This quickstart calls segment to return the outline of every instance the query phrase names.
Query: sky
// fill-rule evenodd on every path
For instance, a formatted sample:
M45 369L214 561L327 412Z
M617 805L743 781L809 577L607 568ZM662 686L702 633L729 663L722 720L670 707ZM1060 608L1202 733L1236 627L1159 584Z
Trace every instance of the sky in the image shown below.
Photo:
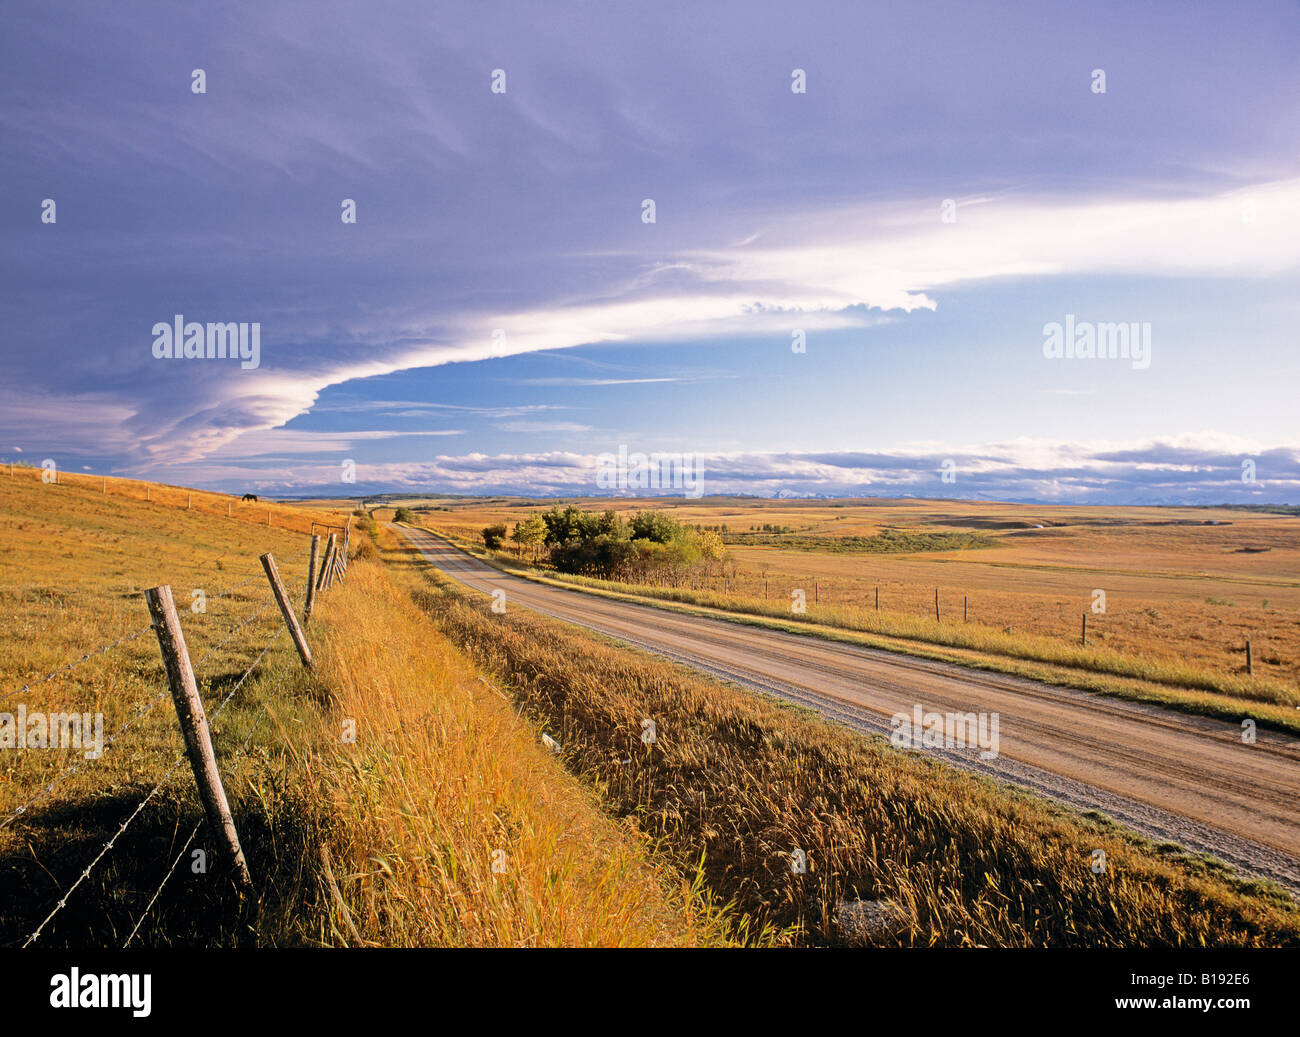
M1300 291L1300 6L1289 3L670 3L33 3L11 0L0 11L0 458L223 490L285 496L395 492L597 495L611 456L675 458L699 472L695 493L933 497L1108 504L1300 503ZM258 325L257 360L158 355L160 333L181 322ZM1128 356L1048 355L1053 325L1079 345L1124 330L1135 346Z

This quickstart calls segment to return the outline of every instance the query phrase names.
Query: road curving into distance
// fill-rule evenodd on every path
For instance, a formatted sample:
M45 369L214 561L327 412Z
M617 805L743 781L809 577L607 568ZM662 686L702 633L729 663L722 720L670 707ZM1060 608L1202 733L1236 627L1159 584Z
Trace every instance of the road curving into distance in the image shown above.
M863 733L890 734L892 715L912 711L998 714L999 753L983 760L978 749L924 749L961 767L1013 783L1080 810L1098 810L1150 838L1214 856L1251 875L1269 878L1300 895L1300 740L1261 729L1254 744L1243 744L1240 726L1041 683L819 638L684 614L534 582L499 571L426 530L392 526L411 541L427 561L461 583L484 594L505 590L507 608L522 607L598 632L742 685L805 706Z

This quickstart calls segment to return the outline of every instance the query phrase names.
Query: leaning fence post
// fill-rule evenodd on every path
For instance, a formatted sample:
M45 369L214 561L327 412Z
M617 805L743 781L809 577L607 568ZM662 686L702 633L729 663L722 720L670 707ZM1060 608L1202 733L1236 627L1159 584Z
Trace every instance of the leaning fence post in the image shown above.
M209 827L215 837L223 842L227 857L233 867L237 884L246 889L252 886L251 878L220 778L207 721L169 586L164 585L144 592L158 640L183 737Z
M301 628L293 612L292 607L280 578L275 562L271 554L267 553L261 556L260 560L270 583L273 594L282 614L304 666L308 669L312 668L312 658Z
M341 583L346 565L346 547L345 542L341 537L336 540L335 549L326 583L326 588L331 587L337 580Z
M1081 641L1081 645L1086 646L1087 644L1087 612L1082 613Z
M324 559L323 559L317 580L317 590L323 590L327 585L327 578L336 548L336 543L335 534L331 533L328 539Z
M1247 639L1245 645L1246 665L1247 675L1253 675L1253 666L1251 640Z
M334 583L339 571L341 550L338 542L336 542L334 550L331 555L330 562L326 575L325 588L329 589Z
M309 622L315 599L316 570L320 543L320 535L312 535L310 551L306 590L306 595L303 618L304 626Z

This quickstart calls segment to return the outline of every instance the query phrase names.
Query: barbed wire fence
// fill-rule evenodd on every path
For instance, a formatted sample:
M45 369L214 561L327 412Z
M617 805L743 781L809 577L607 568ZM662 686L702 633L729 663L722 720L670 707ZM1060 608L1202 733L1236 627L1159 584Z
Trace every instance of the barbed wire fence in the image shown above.
M148 698L91 753L61 770L0 820L0 832L22 820L37 824L31 808L54 796L76 774L90 771L125 735L157 710L170 691L185 746L156 783L144 794L22 942L23 947L33 946L150 804L164 789L188 756L203 813L133 924L123 946L131 945L205 824L243 895L249 891L251 879L228 807L210 728L253 677L280 636L289 633L305 669L313 666L303 630L317 595L347 577L350 527L339 536L332 532L322 557L320 535L313 535L305 580L293 581L302 588L290 599L271 553L260 558L270 594L251 614L239 619L192 664L169 585L144 592L153 621L0 696L0 703L52 682L94 659L132 642L151 630L157 635L165 676L164 686ZM246 664L211 715L205 714L195 670L207 677L203 667L274 606L279 606L283 619ZM262 699L242 745L224 762L227 773L234 773L271 707L271 697L279 691L292 670L286 666L263 692ZM229 597L263 578L254 575L207 599L213 601Z

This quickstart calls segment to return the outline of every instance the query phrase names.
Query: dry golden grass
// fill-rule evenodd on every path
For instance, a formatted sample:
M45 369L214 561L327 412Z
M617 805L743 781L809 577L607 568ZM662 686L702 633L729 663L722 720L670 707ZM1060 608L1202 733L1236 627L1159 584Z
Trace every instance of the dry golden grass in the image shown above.
M103 712L106 737L155 700L164 687L157 640L151 630L142 592L158 584L171 584L200 686L206 693L230 684L281 624L258 559L261 553L272 551L291 594L300 595L305 587L308 539L300 533L233 522L202 513L101 494L81 486L46 484L0 473L0 696L13 695L0 709L12 712L21 701L31 710ZM59 788L60 796L90 795L103 783L148 777L137 756L174 739L169 699L129 729L122 742ZM79 755L49 751L0 754L0 818L5 816ZM19 689L81 656L136 633L133 639L23 693ZM205 611L192 611L195 590L205 594ZM295 516L310 523L306 512Z
M336 726L353 719L358 734L354 745L332 736L307 768L307 780L322 787L330 805L330 843L340 895L333 903L335 939L353 943L411 946L624 946L707 945L720 942L720 927L698 903L686 881L656 868L643 839L603 816L597 798L564 771L497 690L479 676L379 566L361 561L352 566L346 586L323 603L316 632L318 679L329 690Z
M609 807L664 843L688 872L701 860L709 890L736 905L737 939L776 932L791 942L836 942L844 938L833 918L841 897L886 901L902 909L902 921L875 934L871 942L887 945L1107 946L1300 945L1300 913L1285 895L1234 881L1208 862L1160 852L1104 823L1083 818L992 783L844 731L782 704L725 686L528 612L493 615L485 603L427 569L428 590L420 601L452 639L507 683L520 706L555 737L570 768L599 786ZM657 724L657 741L648 747L639 740L644 717ZM790 856L796 848L807 853L807 874L794 874ZM1100 876L1091 869L1097 849L1106 853L1107 867ZM409 549L392 545L392 555L415 565Z
M105 737L121 732L99 760L87 760L79 750L0 750L0 936L0 943L22 942L147 793L165 776L180 750L180 737L142 591L155 585L171 584L199 685L210 712L231 693L230 705L212 725L218 756L227 766L227 784L261 888L255 903L239 904L218 866L201 875L181 867L141 930L140 941L155 944L221 944L244 938L255 924L268 943L287 937L285 905L302 900L301 845L310 835L310 817L293 786L282 781L282 752L258 738L243 759L235 760L263 702L285 718L298 713L291 649L274 606L257 556L271 550L293 595L305 587L308 540L302 533L254 525L158 502L104 494L101 487L44 483L0 471L0 697L0 712L103 712ZM182 763L55 919L39 943L46 946L117 946L128 936L200 814L188 765ZM138 636L27 689L38 678L134 632ZM237 682L267 643L271 647L241 688ZM194 589L206 592L206 611L190 611ZM309 525L309 512L294 515Z
M592 794L561 769L529 730L387 578L360 520L347 581L324 594L309 630L319 670L303 673L271 600L257 555L272 550L293 593L305 586L307 539L302 533L236 521L198 509L160 505L161 489L151 488L152 503L73 484L49 485L0 473L0 693L15 693L0 709L104 711L106 735L130 721L119 741L98 760L85 761L77 751L0 751L0 820L33 799L30 808L0 829L0 945L21 944L157 782L161 788L43 932L39 946L120 946L143 917L138 944L158 946L406 944L712 944L721 940L719 922L684 880L660 867L642 839L605 816ZM215 749L256 887L253 897L238 899L203 827L195 843L214 863L206 873L193 873L185 841L201 815L187 762L167 774L180 751L180 738L152 630L25 692L24 683L149 623L141 591L162 582L172 584L208 713L234 693L213 727ZM284 525L310 529L313 513L284 508ZM184 611L193 587L208 591L206 614ZM341 742L341 716L359 721L357 744ZM241 688L236 682L267 642L272 646ZM178 857L182 859L154 905L148 903ZM503 873L490 870L494 849L505 850Z
M332 504L308 508L304 505L279 503L262 498L255 502L243 502L241 496L200 490L145 481L61 471L47 483L40 468L23 465L0 464L0 494L34 485L43 490L66 490L79 491L109 501L134 501L152 505L156 509L181 509L202 516L217 517L252 526L263 526L302 533L327 533L347 527L349 509Z

